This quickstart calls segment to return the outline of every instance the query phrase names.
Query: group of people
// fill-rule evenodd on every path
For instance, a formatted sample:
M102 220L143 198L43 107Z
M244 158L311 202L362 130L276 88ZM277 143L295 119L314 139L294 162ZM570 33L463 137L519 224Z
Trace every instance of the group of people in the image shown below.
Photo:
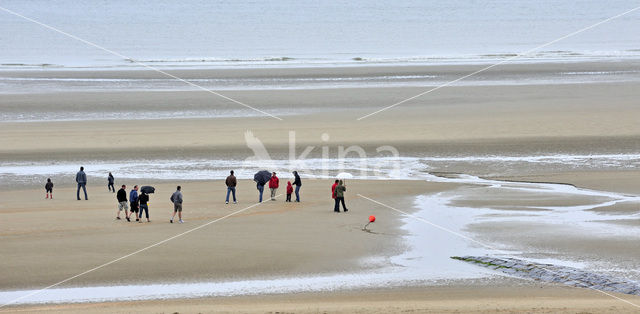
M88 197L86 189L87 179L86 175L84 171L84 167L80 167L80 171L77 172L75 178L77 185L77 200L81 200L80 195L80 188L84 191L85 200L88 200ZM45 187L46 194L45 199L53 199L53 189L54 185L51 179L52 178L48 178Z
M279 188L279 179L277 176L276 172L272 172L269 178L263 177L255 179L257 189L259 193L258 200L261 203L263 199L264 187L267 183L270 190L270 197L271 201L275 201L278 188ZM295 191L296 198L295 202L300 202L300 189L302 185L301 179L297 171L293 171L294 178L294 182L288 181L286 191L286 202L291 202L292 195ZM228 198L232 195L234 204L237 204L236 194L237 180L232 169L230 175L226 178L225 182L227 189L225 204L229 204L230 199ZM296 186L294 191L294 186Z
M125 213L125 218L129 223L131 220L131 215L135 215L136 222L142 223L143 213L148 223L150 222L149 209L149 194L143 189L138 196L138 187L136 184L129 193L129 198L127 201L126 185L122 185L116 196L118 203L118 209L116 219L121 220L120 214L123 210ZM183 223L182 216L182 210L183 196L181 190L181 186L177 186L176 191L171 195L170 200L174 206L173 214L169 222L173 223L177 213L179 223ZM108 184L108 190L111 192L115 192L114 185L115 179L110 171L107 178Z
M118 203L118 209L116 219L119 220L121 219L120 215L123 210L125 213L125 219L130 222L131 220L131 215L135 215L136 222L142 223L142 219L143 213L146 214L147 222L150 222L149 213L149 209L148 205L149 201L149 195L143 190L139 196L138 193L138 187L136 184L129 194L129 201L127 198L126 185L122 185L120 191L119 189L116 195ZM130 205L130 211L128 210Z
M145 215L147 222L151 222L149 214L149 194L144 189L150 187L143 187L139 196L138 193L138 187L136 184L129 193L129 198L127 201L126 185L122 185L116 196L118 203L118 209L116 219L120 220L120 214L123 210L125 213L125 218L129 223L131 220L131 215L135 215L136 221L142 223L143 214ZM170 200L174 206L173 214L169 223L173 223L177 213L179 223L183 223L182 214L182 210L183 196L181 190L181 186L177 186L176 191L171 195ZM109 191L113 191L114 179L113 175L109 172L108 179L108 187ZM131 207L129 212L128 204ZM152 189L149 193L153 193Z
M268 181L264 178L260 177L254 179L259 194L258 201L262 203L263 197L264 187L268 182L271 200L275 202L276 193L279 186L279 179L277 176L276 172L272 172ZM334 212L340 212L340 204L342 204L343 212L349 212L345 205L344 194L346 191L346 186L343 180L335 180L335 181L331 188L332 197L334 200ZM295 191L296 198L295 202L300 202L300 189L302 185L301 179L297 171L293 171L294 178L294 182L288 181L286 191L286 198L285 202L291 202L292 195ZM236 195L237 180L232 169L229 176L226 179L227 193L225 203L228 204L230 194L232 195L234 204L237 204Z
M130 222L132 214L137 222L141 223L144 214L148 223L150 222L149 211L149 194L144 191L145 186L139 195L138 192L138 186L136 184L129 193L127 199L126 185L122 185L117 192L116 197L118 204L116 219L121 220L121 212L125 211L125 219ZM280 182L276 172L272 172L270 177L268 171L263 179L253 179L256 183L259 194L259 202L262 202L263 198L264 187L268 182L271 200L275 201ZM346 191L346 186L342 180L336 180L331 188L331 193L334 200L334 212L340 212L340 204L342 204L344 213L348 211L345 204L344 195ZM300 202L300 189L302 185L302 181L297 171L293 171L294 179L287 182L285 202L291 202L294 192L296 197L295 202ZM177 186L176 191L171 195L170 200L174 206L174 211L169 223L173 223L177 213L179 223L183 223L182 216L182 208L183 198L181 186ZM238 182L232 169L225 181L227 188L225 204L229 204L231 195L233 198L233 203L237 205L236 193L236 189ZM77 200L81 200L80 195L80 188L84 191L85 200L88 200L86 187L87 181L87 177L84 171L84 167L80 167L80 171L76 172L77 194ZM53 199L53 183L49 177L45 186L47 199ZM116 193L114 185L116 180L110 171L107 178L108 188L109 192Z
M143 214L145 215L147 222L151 222L149 215L149 194L143 188L139 196L138 193L138 187L136 184L129 194L129 200L127 200L126 185L122 185L121 189L117 193L116 197L118 202L118 209L116 219L120 220L120 214L123 210L125 213L125 218L129 223L131 220L131 215L135 215L136 221L142 223ZM183 223L182 216L182 210L183 196L181 190L181 186L177 186L176 191L171 195L170 200L174 206L173 214L169 222L173 224L176 214L178 215L179 223ZM131 207L129 212L128 204ZM112 177L110 173L110 180Z

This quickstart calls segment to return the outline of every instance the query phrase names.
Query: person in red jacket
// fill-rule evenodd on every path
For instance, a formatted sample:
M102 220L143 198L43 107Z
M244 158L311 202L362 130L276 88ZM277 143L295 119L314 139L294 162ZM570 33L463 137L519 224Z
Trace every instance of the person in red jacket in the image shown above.
M335 180L335 181L331 188L332 196L332 200L333 198L335 203L336 195L335 190L337 185L338 185L339 180Z
M286 198L286 202L291 202L291 198L293 191L293 187L290 181L288 181L288 184L286 190L287 195Z
M276 192L279 186L279 180L275 172L273 172L270 180L269 181L269 186L271 193L271 200L274 201L275 201Z
M332 196L333 200L334 199L336 198L335 189L338 184L339 180L335 180L335 181L331 188Z

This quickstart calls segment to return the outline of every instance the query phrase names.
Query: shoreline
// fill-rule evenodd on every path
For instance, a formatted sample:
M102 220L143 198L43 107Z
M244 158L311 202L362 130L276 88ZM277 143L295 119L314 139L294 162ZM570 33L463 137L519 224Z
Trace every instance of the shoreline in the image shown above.
M400 63L378 65L360 64L353 66L327 66L291 68L284 67L264 68L201 68L175 69L176 73L191 79L215 77L231 78L244 77L261 77L266 78L296 76L306 73L307 76L320 76L325 75L342 76L349 75L366 76L405 75L429 72L438 74L461 73L482 68L482 64L412 64ZM635 66L640 65L640 55L636 58L630 59L621 58L619 59L611 58L600 60L581 60L574 62L568 62L565 66L558 68L558 63L563 64L563 61L553 62L525 63L511 62L500 64L501 69L492 69L487 72L493 73L506 71L507 73L516 72L534 73L578 70L588 72L599 70L619 71L630 70L629 65ZM132 69L108 69L104 70L89 68L82 70L48 68L50 69L33 69L32 73L7 69L0 69L0 74L19 78L23 77L44 78L59 74L61 78L72 78L76 75L87 78L115 78L124 77L136 79L151 78L165 78L166 75L146 68Z
M474 87L506 87L557 85L621 84L639 83L640 58L629 60L589 61L569 63L507 63L459 81L458 79L486 67L479 65L470 64L438 65L398 65L362 66L258 68L221 68L164 69L162 73L144 68L140 69L111 69L61 70L51 69L28 71L0 70L0 83L4 88L0 91L4 96L16 99L38 95L75 94L92 93L100 97L112 93L125 93L130 95L174 92L199 92L201 88L218 91L226 94L272 92L297 92L313 90L320 92L335 89L342 91L353 89L363 90L399 88L427 89L457 81L447 88ZM170 76L178 77L198 86L198 88ZM225 111L216 113L222 117L232 113Z
M427 179L430 175L467 174L513 182L544 183L526 177L545 176L552 177L564 173L572 173L577 167L591 171L624 173L619 169L632 167L640 162L640 153L594 154L504 155L445 155L435 156L425 153L415 156L359 158L355 156L345 156L345 158L323 158L255 160L245 159L237 152L238 160L202 156L187 158L140 159L90 160L54 160L50 154L48 162L35 160L18 162L7 160L0 172L1 186L11 190L37 187L48 178L52 178L57 187L74 187L73 174L79 165L87 166L87 174L93 186L104 180L104 174L111 172L117 173L119 179L131 181L162 182L170 182L176 180L203 182L214 180L223 180L228 174L228 169L235 169L236 175L239 179L250 179L256 171L263 168L282 173L281 179L292 179L290 173L294 170L302 171L306 180L326 180L344 172L351 174L354 180L388 180L395 181ZM322 168L327 163L338 165L329 170ZM512 169L509 171L497 171L499 167Z
M135 60L139 63L149 65L162 70L235 70L300 69L377 67L429 67L452 66L485 66L501 62L507 59L509 64L529 65L534 64L560 64L583 63L628 62L635 62L640 60L639 49L626 50L629 55L567 55L555 57L548 56L542 57L524 57L509 59L515 57L515 53L480 54L447 58L443 57L383 58L366 58L356 57L349 59L324 60L313 62L299 58L285 57L266 58L262 61L256 60L235 61L194 59L193 61L167 60ZM51 63L10 63L0 64L0 72L11 71L19 72L48 70L57 71L125 71L150 70L132 61L128 63L95 65L63 65Z

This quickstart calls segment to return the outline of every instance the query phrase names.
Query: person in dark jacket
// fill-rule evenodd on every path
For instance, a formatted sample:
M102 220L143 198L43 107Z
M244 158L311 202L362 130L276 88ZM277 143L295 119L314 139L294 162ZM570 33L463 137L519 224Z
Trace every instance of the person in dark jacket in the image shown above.
M335 202L334 211L339 213L340 211L340 203L342 203L342 206L345 212L349 211L346 207L344 199L344 193L346 190L346 186L344 185L342 180L341 179L335 189Z
M118 191L116 196L118 203L118 210L116 219L120 220L120 212L124 210L125 212L125 217L129 217L128 209L127 194L125 188L126 190L126 185L122 185L121 189L119 190Z
M269 182L269 186L271 194L271 200L274 201L275 201L276 192L279 186L279 180L277 176L276 177L276 172L273 172L271 178Z
M86 188L87 179L86 175L84 171L84 167L80 167L80 171L76 173L77 191L77 200L81 200L80 197L80 189L82 188L84 192L85 198L85 200L89 200L88 199Z
M115 189L114 184L115 180L111 172L109 172L108 177L108 190L114 193L115 193Z
M229 176L226 179L225 183L227 187L226 201L225 202L227 205L229 202L229 198L230 194L233 194L233 200L234 204L237 204L236 197L236 192L237 180L235 176L234 177L234 172L232 169Z
M50 178L49 179L48 177L47 182L45 185L46 195L46 199L53 199L53 194L52 189L53 191L53 186L54 186Z
M264 187L266 183L267 182L257 181L256 180L256 185L257 189L259 192L259 202L262 202L263 197Z
M295 191L296 198L296 202L300 202L299 190L300 190L302 184L301 181L300 176L299 176L297 171L293 171L294 179L294 183L292 184L296 186Z
M129 216L126 217L127 221L130 221L130 215L134 215L136 219L136 221L139 221L138 214L139 209L138 204L138 187L136 184L133 189L130 192L129 197L130 207L130 211Z
M140 210L138 218L139 218L139 223L142 223L142 218L143 212L147 214L146 215L147 222L150 222L149 215L148 200L149 202L149 195L144 192L144 189L138 199L139 201L139 210Z

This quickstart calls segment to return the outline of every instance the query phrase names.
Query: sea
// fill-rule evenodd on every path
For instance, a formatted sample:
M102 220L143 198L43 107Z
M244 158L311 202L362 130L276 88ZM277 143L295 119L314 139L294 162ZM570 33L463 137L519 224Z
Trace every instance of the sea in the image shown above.
M539 49L535 48L638 7L640 3L631 0L585 1L543 0L538 1L464 0L395 0L391 1L343 0L308 1L288 0L257 1L161 0L128 1L42 0L3 0L0 4L0 69L83 68L143 68L140 63L166 68L177 67L242 67L337 66L414 64L485 63L503 60L533 49L530 53L517 58L519 62L605 60L640 57L640 9Z

